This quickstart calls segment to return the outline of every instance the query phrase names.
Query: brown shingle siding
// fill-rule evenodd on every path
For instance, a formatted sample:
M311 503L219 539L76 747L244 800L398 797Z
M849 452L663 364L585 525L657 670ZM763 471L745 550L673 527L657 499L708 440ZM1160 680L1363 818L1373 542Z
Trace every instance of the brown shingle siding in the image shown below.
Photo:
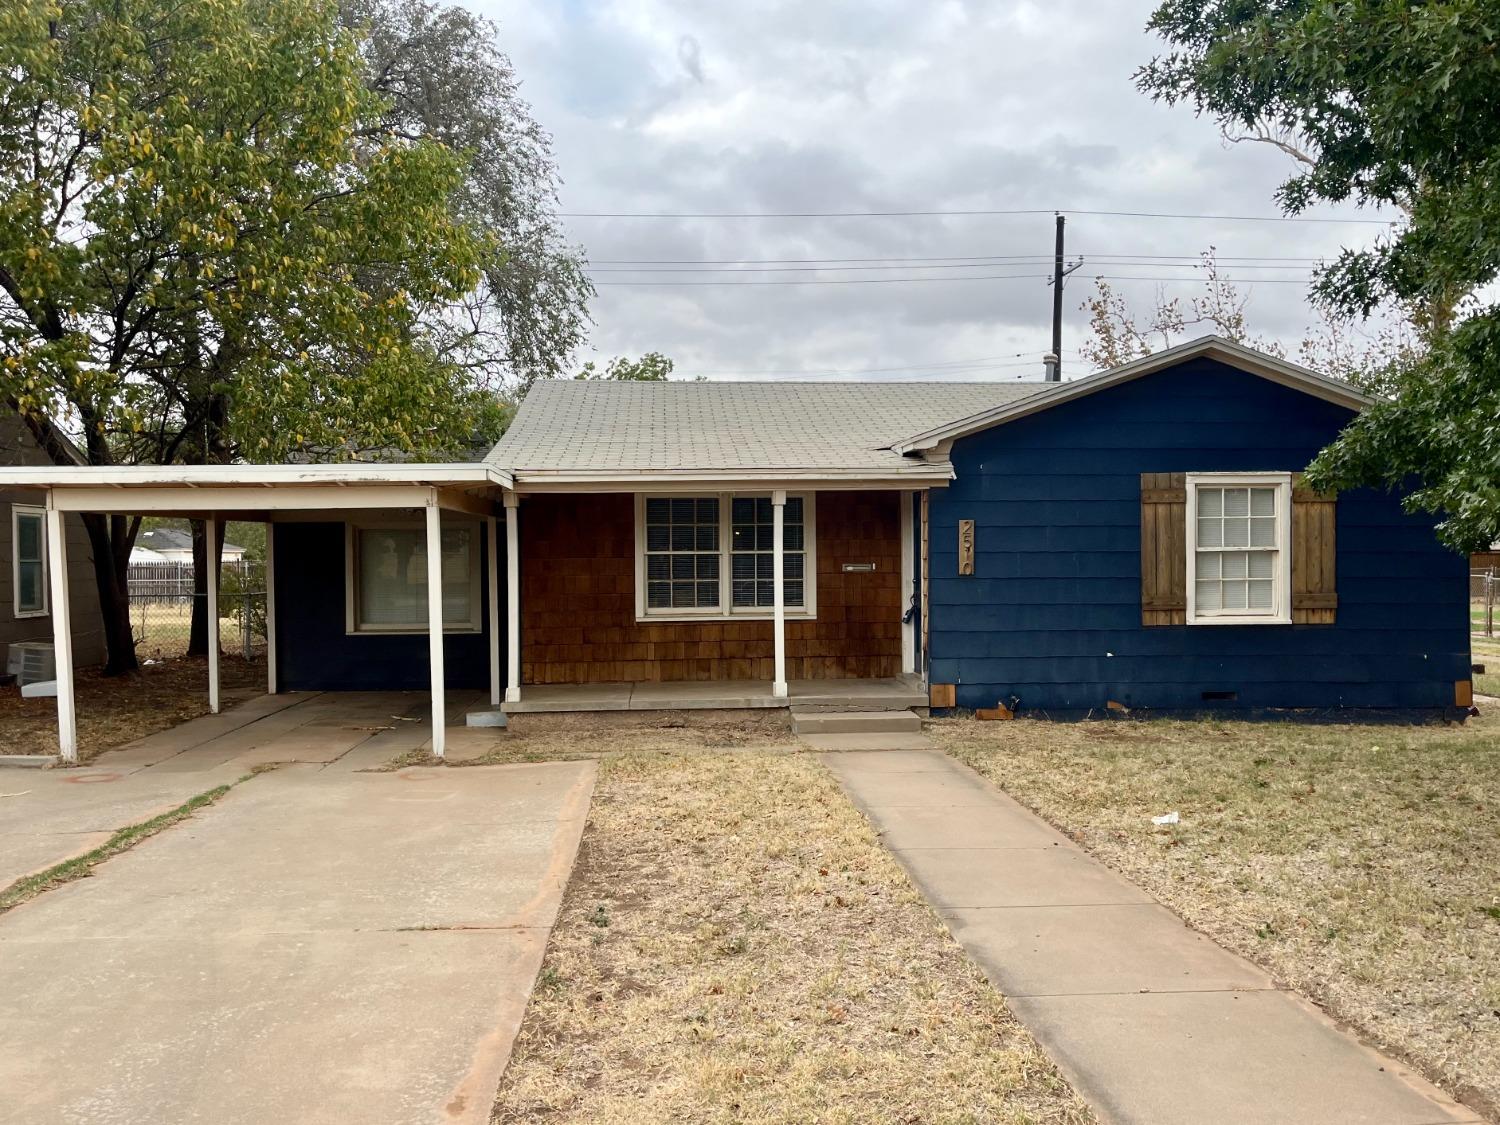
M771 621L635 622L634 497L624 494L530 495L520 511L521 553L522 683L531 684L690 680L770 679L774 670ZM900 672L900 519L897 493L819 492L816 511L818 588L817 620L787 622L787 675L792 679L890 677ZM874 562L876 571L845 573L843 564Z

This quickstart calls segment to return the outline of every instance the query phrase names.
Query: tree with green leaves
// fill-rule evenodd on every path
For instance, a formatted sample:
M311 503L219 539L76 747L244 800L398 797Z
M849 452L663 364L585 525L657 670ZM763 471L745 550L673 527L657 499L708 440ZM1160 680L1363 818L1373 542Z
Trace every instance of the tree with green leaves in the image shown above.
M586 361L579 373L574 376L576 380L638 381L643 382L668 380L674 367L672 359L658 352L648 352L635 361L624 357L615 357L609 360L601 370L593 360Z
M1500 14L1491 0L1414 4L1397 0L1166 0L1148 24L1171 48L1137 72L1138 87L1159 100L1190 105L1234 133L1294 140L1300 166L1277 191L1277 202L1291 215L1321 201L1394 206L1404 218L1370 249L1346 250L1314 279L1314 298L1336 313L1357 318L1392 306L1412 309L1425 345L1387 371L1388 397L1365 411L1309 468L1310 478L1321 488L1418 483L1405 499L1410 508L1441 514L1440 533L1447 543L1464 551L1500 539L1500 307L1480 291L1500 273L1500 113Z
M435 138L389 128L389 103L371 85L359 38L342 26L333 0L19 0L0 9L0 390L59 464L68 463L61 434L71 427L91 464L274 461L307 450L349 456L367 450L464 449L498 427L500 404L430 330L434 317L482 287L485 264L495 259L494 232L469 220L452 204L464 184L465 156ZM109 673L135 670L125 576L137 522L99 516L86 519L105 616Z
M585 272L582 250L567 243L555 212L558 177L547 134L533 118L509 59L498 47L495 26L465 8L419 0L341 0L341 20L359 36L368 81L386 108L371 136L433 139L463 156L463 173L451 197L452 207L467 225L485 234L480 283L448 306L424 309L423 330L446 359L510 395L523 394L535 379L561 377L587 330L587 304L595 291Z

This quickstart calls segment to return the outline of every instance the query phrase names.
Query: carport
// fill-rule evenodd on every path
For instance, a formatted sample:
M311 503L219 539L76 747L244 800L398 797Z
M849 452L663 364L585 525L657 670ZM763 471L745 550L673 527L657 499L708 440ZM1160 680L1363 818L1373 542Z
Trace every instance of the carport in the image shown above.
M267 524L267 691L278 692L274 554L276 522L321 516L341 519L354 512L419 512L425 537L426 599L433 756L444 756L445 698L442 532L444 512L481 521L488 544L488 652L491 704L500 705L505 663L500 653L498 520L505 514L509 578L506 593L510 621L517 618L519 593L515 579L516 535L513 476L492 464L355 464L203 466L33 467L0 469L0 486L35 490L44 498L51 620L55 649L59 751L66 762L78 759L67 550L62 519L68 513L180 517L204 520L212 544L229 519ZM207 576L209 644L208 691L211 712L220 711L218 569L210 565ZM514 630L507 630L510 677L517 675L519 654Z

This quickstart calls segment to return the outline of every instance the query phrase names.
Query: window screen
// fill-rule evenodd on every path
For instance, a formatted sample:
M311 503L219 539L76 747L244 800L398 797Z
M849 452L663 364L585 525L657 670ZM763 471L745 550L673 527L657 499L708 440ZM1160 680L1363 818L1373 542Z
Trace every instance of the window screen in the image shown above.
M770 607L774 606L774 532L772 503L769 497L734 497L731 510L731 586L733 607L737 609ZM784 595L785 606L799 608L805 606L805 543L803 498L793 496L786 499L783 518Z
M646 604L648 609L720 609L720 585L719 502L718 498L648 497L645 501Z
M14 579L15 583L15 613L20 614L41 614L47 611L46 594L44 519L43 513L17 509L14 517L15 553Z
M419 528L356 528L357 537L359 626L372 629L425 627L428 619L425 532ZM477 565L477 540L471 527L444 527L441 538L443 620L446 625L475 625L477 607L474 603L474 569Z
M1271 615L1275 612L1275 578L1279 551L1277 499L1277 487L1233 487L1199 486L1197 493L1197 519L1195 549L1195 610L1197 614Z

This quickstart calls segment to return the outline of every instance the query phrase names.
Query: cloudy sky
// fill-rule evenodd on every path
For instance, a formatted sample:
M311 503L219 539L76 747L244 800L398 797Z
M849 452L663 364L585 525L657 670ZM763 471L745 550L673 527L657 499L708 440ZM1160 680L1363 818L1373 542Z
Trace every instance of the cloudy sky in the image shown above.
M1035 379L1049 344L1053 210L1273 216L1272 192L1291 165L1266 145L1225 145L1212 123L1147 101L1132 85L1131 72L1159 49L1143 29L1152 5L1138 0L1025 2L856 0L470 0L495 23L538 119L553 135L568 230L588 255L596 284L591 351L602 356L660 351L675 359L678 377ZM1245 280L1252 330L1294 346L1315 318L1305 300L1305 278L1314 259L1375 238L1377 225L1068 215L1068 254L1085 260L1066 288L1064 358L1070 375L1086 370L1076 353L1088 323L1081 306L1101 273L1143 309L1161 292L1186 299L1202 291L1188 262L1213 245L1225 275ZM955 211L1030 210L1038 215L955 215ZM1352 209L1317 211L1319 217L1369 217ZM806 212L863 212L853 217L790 217ZM709 213L752 217L612 217ZM942 215L870 216L868 212L950 212Z

